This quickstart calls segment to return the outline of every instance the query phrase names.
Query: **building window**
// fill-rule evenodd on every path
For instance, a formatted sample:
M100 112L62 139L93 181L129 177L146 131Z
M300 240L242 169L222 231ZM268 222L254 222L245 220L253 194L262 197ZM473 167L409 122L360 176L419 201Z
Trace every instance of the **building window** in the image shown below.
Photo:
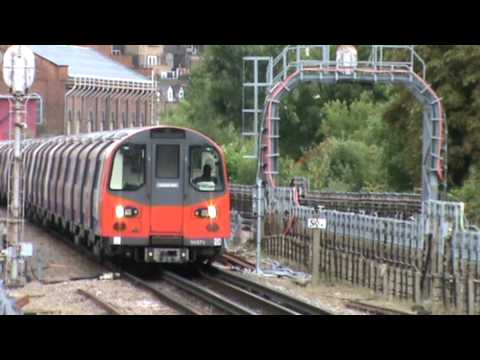
M180 101L181 100L184 98L184 91L183 87L181 87L178 93L178 97Z
M198 49L197 45L189 45L186 50L188 50L186 51L192 55L197 55L198 53Z
M167 101L169 102L173 102L174 100L174 95L173 88L170 86L167 91Z
M44 111L43 106L44 106L42 97L36 93L34 93L29 97L29 101L31 101L35 104L36 118L36 124L41 126L44 122Z
M172 53L168 53L166 56L166 60L167 66L171 68L172 70L174 66L174 55Z
M123 46L121 45L113 45L112 48L112 54L115 55L120 55L122 54L122 50Z
M147 55L146 62L147 67L153 67L158 65L158 60L157 56L150 56L152 55L148 56Z

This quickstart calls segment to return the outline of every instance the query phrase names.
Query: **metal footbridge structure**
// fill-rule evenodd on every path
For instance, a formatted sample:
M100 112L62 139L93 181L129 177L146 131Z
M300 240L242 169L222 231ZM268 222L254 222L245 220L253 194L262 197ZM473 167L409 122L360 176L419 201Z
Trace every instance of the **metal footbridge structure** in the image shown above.
M310 82L333 85L343 82L359 82L375 84L400 84L405 86L418 100L424 106L423 131L422 184L423 200L438 200L440 188L446 189L447 158L447 129L446 116L441 99L426 81L426 64L417 53L413 45L371 45L369 57L365 59L358 59L356 54L349 54L347 47L346 58L341 52L341 47L337 47L336 58L332 58L334 45L293 45L285 48L276 58L268 57L244 57L243 136L255 138L256 153L250 157L258 159L258 175L272 187L276 187L276 177L279 172L280 144L280 106L283 98L303 83Z

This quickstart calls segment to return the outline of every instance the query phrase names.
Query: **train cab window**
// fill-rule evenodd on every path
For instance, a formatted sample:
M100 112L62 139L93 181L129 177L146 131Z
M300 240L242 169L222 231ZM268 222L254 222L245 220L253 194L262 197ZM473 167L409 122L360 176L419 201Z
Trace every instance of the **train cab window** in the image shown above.
M180 177L179 170L179 165L180 145L156 145L156 178L161 179L177 179Z
M145 183L145 179L146 145L135 145L131 144L120 147L115 156L110 182L110 189L114 191L136 191L143 187Z
M190 182L193 187L199 191L206 192L216 192L223 191L224 189L223 168L220 155L212 146L194 146L190 148Z

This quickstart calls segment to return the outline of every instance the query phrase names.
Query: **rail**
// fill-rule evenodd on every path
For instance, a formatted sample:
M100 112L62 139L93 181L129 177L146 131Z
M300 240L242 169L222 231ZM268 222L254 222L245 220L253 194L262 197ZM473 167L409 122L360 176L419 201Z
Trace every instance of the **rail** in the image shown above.
M297 194L298 205L314 208L323 208L328 210L332 210L399 219L408 219L421 213L422 209L422 200L420 194L382 193L342 193L311 191L305 192ZM255 208L254 200L256 195L254 186L236 185L231 185L233 209L246 218L251 218L254 216ZM271 195L272 201L269 208L274 208L282 211L296 203L295 202L294 193L295 189L291 188L276 188Z
M242 299L243 303L244 303L257 314L272 315L301 315L301 314L261 296L255 294L230 283L224 280L202 273L202 279L207 281L207 286L212 286L212 285L222 293L226 293L238 300L238 299Z
M100 307L104 310L110 315L124 315L117 308L104 300L103 300L97 296L87 291L82 289L77 289L77 293L91 300Z
M476 312L480 305L479 281L480 277L480 231L469 223L465 217L464 204L441 201L422 201L417 194L345 194L310 192L298 193L299 186L292 188L265 189L269 193L264 220L263 249L266 255L309 272L318 272L329 281L344 281L369 288L380 294L413 301L418 304L427 299L440 299L445 306L455 308L470 314ZM255 213L255 193L253 187L232 186L233 208L245 218L253 217ZM326 219L327 227L320 232L320 269L313 269L313 233L307 226L307 219L318 217Z
M364 312L368 314L386 316L411 316L415 314L406 312L380 306L369 304L364 303L356 301L347 301L346 307L354 310Z
M165 271L162 275L162 279L171 284L194 296L199 298L208 303L224 311L230 315L256 315L255 312L206 288L197 284L169 271Z
M65 236L53 230L44 228L43 227L38 229L40 229L59 241L61 241L73 249L93 262L102 265L111 272L118 273L125 279L131 283L144 289L150 292L160 300L165 302L169 306L186 315L203 315L183 300L164 290L160 289L152 284L126 271L122 271L119 267L112 263L106 262L101 260L92 253L83 247L72 242Z
M127 279L132 283L145 289L149 291L158 298L163 301L168 305L186 315L203 315L203 314L183 300L165 290L161 289L153 282L146 281L139 278L127 272L123 272L122 276Z
M314 306L295 298L248 279L229 273L214 267L209 270L213 276L226 282L237 286L270 301L303 315L332 315L331 312Z

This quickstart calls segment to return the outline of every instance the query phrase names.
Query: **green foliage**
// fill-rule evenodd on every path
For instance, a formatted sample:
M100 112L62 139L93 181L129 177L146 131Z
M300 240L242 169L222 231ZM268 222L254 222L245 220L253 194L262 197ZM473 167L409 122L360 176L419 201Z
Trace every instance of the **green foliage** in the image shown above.
M480 61L480 45L422 45L417 47L417 50L427 63L427 79L438 94L443 100L448 120L449 135L448 139L449 145L449 185L454 187L463 184L472 165L480 163L480 69L478 65ZM413 130L421 132L421 128L415 129L408 121L407 115L416 108L416 100L403 91L402 96L397 103L393 103L386 115L387 120L393 124L397 124L397 130L407 140L405 144L407 148L417 145L417 137L406 135ZM418 107L414 114L420 123L414 126L421 126L420 115ZM412 170L412 161L408 161L408 168Z
M272 45L267 46L255 45L211 45L206 48L202 61L192 73L186 97L190 105L191 117L195 116L198 122L208 122L213 117L217 118L223 125L232 125L237 129L241 129L241 121L243 78L243 57L255 55L274 55L283 47Z
M421 185L422 127L422 107L405 88L382 85L340 84L333 86L305 83L283 99L281 109L281 183L288 184L293 176L309 176L314 187L340 191L412 191ZM186 96L186 101L168 116L168 123L191 127L203 132L225 147L231 175L235 182L253 183L256 167L255 161L243 159L243 155L252 153L241 137L243 56L276 56L283 49L283 45L215 45L207 47L202 61L193 72ZM449 123L449 186L455 189L452 195L467 202L470 215L477 220L480 212L478 196L479 174L480 158L480 45L419 45L417 50L427 63L427 79L443 100ZM363 58L368 57L368 47L359 47Z
M359 99L349 104L337 100L327 103L322 110L325 117L318 131L327 139L308 150L300 161L294 163L290 158L282 168L282 177L286 180L296 175L308 176L311 180L312 187L331 191L365 191L373 189L379 191L386 188L384 181L386 177L383 164L381 141L377 136L383 132L382 107L375 104L372 100L372 94L366 92L361 95Z
M253 144L237 140L233 142L223 145L223 147L227 161L228 174L234 183L245 184L255 184L256 173L257 169L255 161L248 159L244 157L253 154Z
M467 218L471 223L476 224L480 224L480 167L476 165L476 167L472 169L468 178L463 187L458 188L453 190L451 193L453 200L464 202L466 203L466 212Z

